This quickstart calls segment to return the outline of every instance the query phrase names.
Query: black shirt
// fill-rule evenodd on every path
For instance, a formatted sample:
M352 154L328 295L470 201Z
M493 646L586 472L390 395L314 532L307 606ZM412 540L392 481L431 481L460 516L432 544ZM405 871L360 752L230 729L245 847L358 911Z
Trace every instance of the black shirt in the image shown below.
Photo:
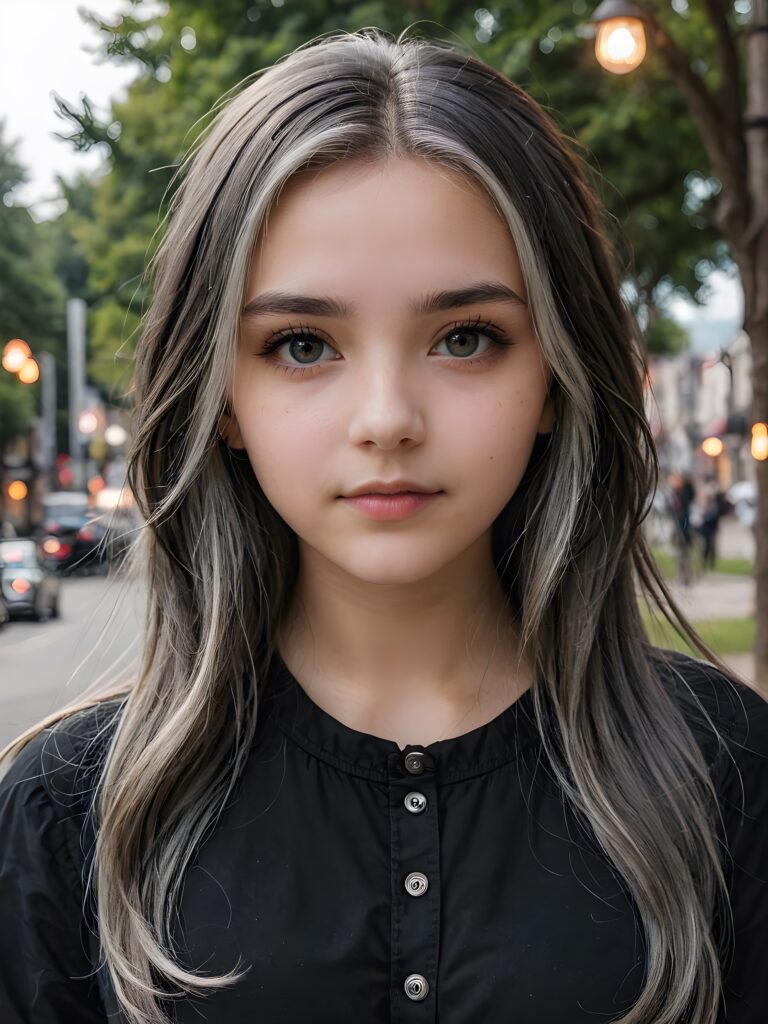
M249 965L245 978L228 989L175 1006L179 1024L235 1024L435 1022L442 1024L590 1024L619 1018L640 993L645 962L640 918L624 884L584 824L571 811L545 765L534 722L530 690L485 726L423 747L406 746L349 728L314 703L277 656L262 701L256 739L238 787L184 878L178 938L186 965L211 973ZM71 717L28 744L0 785L0 1021L4 1024L104 1024L116 1005L105 970L97 971L98 951L84 900L84 880L92 844L86 800L94 779L90 762L122 705L114 701ZM670 671L665 684L684 708L715 781L734 864L727 872L734 914L735 954L725 987L728 1024L764 1024L768 1017L768 818L768 703L754 691L728 679L705 663L677 654L675 662L727 741L721 746Z

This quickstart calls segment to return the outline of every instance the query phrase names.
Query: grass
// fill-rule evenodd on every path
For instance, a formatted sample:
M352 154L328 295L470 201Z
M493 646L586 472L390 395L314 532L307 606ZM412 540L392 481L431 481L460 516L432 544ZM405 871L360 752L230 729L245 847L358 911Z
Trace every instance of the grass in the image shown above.
M748 652L752 650L755 637L755 617L701 620L695 621L691 623L703 639L720 655ZM678 635L667 621L656 616L652 618L643 607L643 619L647 635L653 644L696 655L701 656L689 643Z
M754 564L750 559L736 558L716 558L714 572L728 575L732 574L752 576L754 568ZM665 549L654 546L652 553L665 579L675 580L677 576L677 567L675 555ZM695 571L699 571L700 561L694 554L693 564Z
M726 574L752 575L754 570L754 563L748 559L734 558L716 558L714 571Z

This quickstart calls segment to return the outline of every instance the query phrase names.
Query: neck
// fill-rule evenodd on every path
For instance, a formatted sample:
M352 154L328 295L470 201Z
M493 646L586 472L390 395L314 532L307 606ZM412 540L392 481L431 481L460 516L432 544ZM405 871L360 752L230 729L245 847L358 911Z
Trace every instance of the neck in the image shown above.
M351 728L405 743L426 743L463 733L494 718L532 684L532 665L521 653L518 624L489 559L489 572L468 586L466 575L447 572L438 577L406 585L372 584L344 575L328 563L304 564L290 606L279 631L278 644L282 657L303 688L318 705Z

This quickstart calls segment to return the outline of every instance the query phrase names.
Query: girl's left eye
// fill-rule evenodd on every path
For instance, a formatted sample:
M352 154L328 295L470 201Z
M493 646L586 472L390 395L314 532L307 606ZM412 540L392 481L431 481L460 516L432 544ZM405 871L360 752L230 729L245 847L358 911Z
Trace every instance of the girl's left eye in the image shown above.
M501 350L514 344L507 335L492 323L478 320L453 324L438 344L455 345L466 348L468 339L485 336L490 342L481 356L470 358L457 358L452 361L464 367L473 368L481 364L487 364L500 354ZM311 328L300 325L272 335L267 339L258 354L259 358L264 358L284 372L291 374L297 373L305 375L314 371L324 363L319 362L300 364L286 364L273 358L273 353L284 346L294 345L303 347L303 355L311 354L311 345L331 346ZM322 362L337 361L331 359Z

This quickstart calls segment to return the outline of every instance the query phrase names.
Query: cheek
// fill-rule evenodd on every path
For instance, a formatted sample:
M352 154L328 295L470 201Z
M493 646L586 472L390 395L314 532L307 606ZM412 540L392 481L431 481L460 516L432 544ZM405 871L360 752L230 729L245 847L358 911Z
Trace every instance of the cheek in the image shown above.
M503 394L488 395L482 400L468 404L456 403L448 420L442 446L453 470L453 478L459 482L459 493L470 502L474 514L481 522L492 522L514 494L524 473L532 452L541 413L535 385L532 381L533 393L528 395L519 387L508 388Z
M234 399L235 410L251 465L267 498L288 521L291 517L290 510L298 511L302 503L302 497L333 486L333 482L326 479L333 444L332 437L333 425L328 418L308 410L306 404L259 394L257 389L251 389L246 400L235 389ZM297 487L300 481L313 487Z
M518 386L506 389L497 389L494 394L479 395L471 402L454 402L444 419L448 432L447 437L464 460L477 459L479 473L487 472L488 463L494 465L501 471L521 461L525 465L534 441L541 413L541 404L534 386L527 392Z

